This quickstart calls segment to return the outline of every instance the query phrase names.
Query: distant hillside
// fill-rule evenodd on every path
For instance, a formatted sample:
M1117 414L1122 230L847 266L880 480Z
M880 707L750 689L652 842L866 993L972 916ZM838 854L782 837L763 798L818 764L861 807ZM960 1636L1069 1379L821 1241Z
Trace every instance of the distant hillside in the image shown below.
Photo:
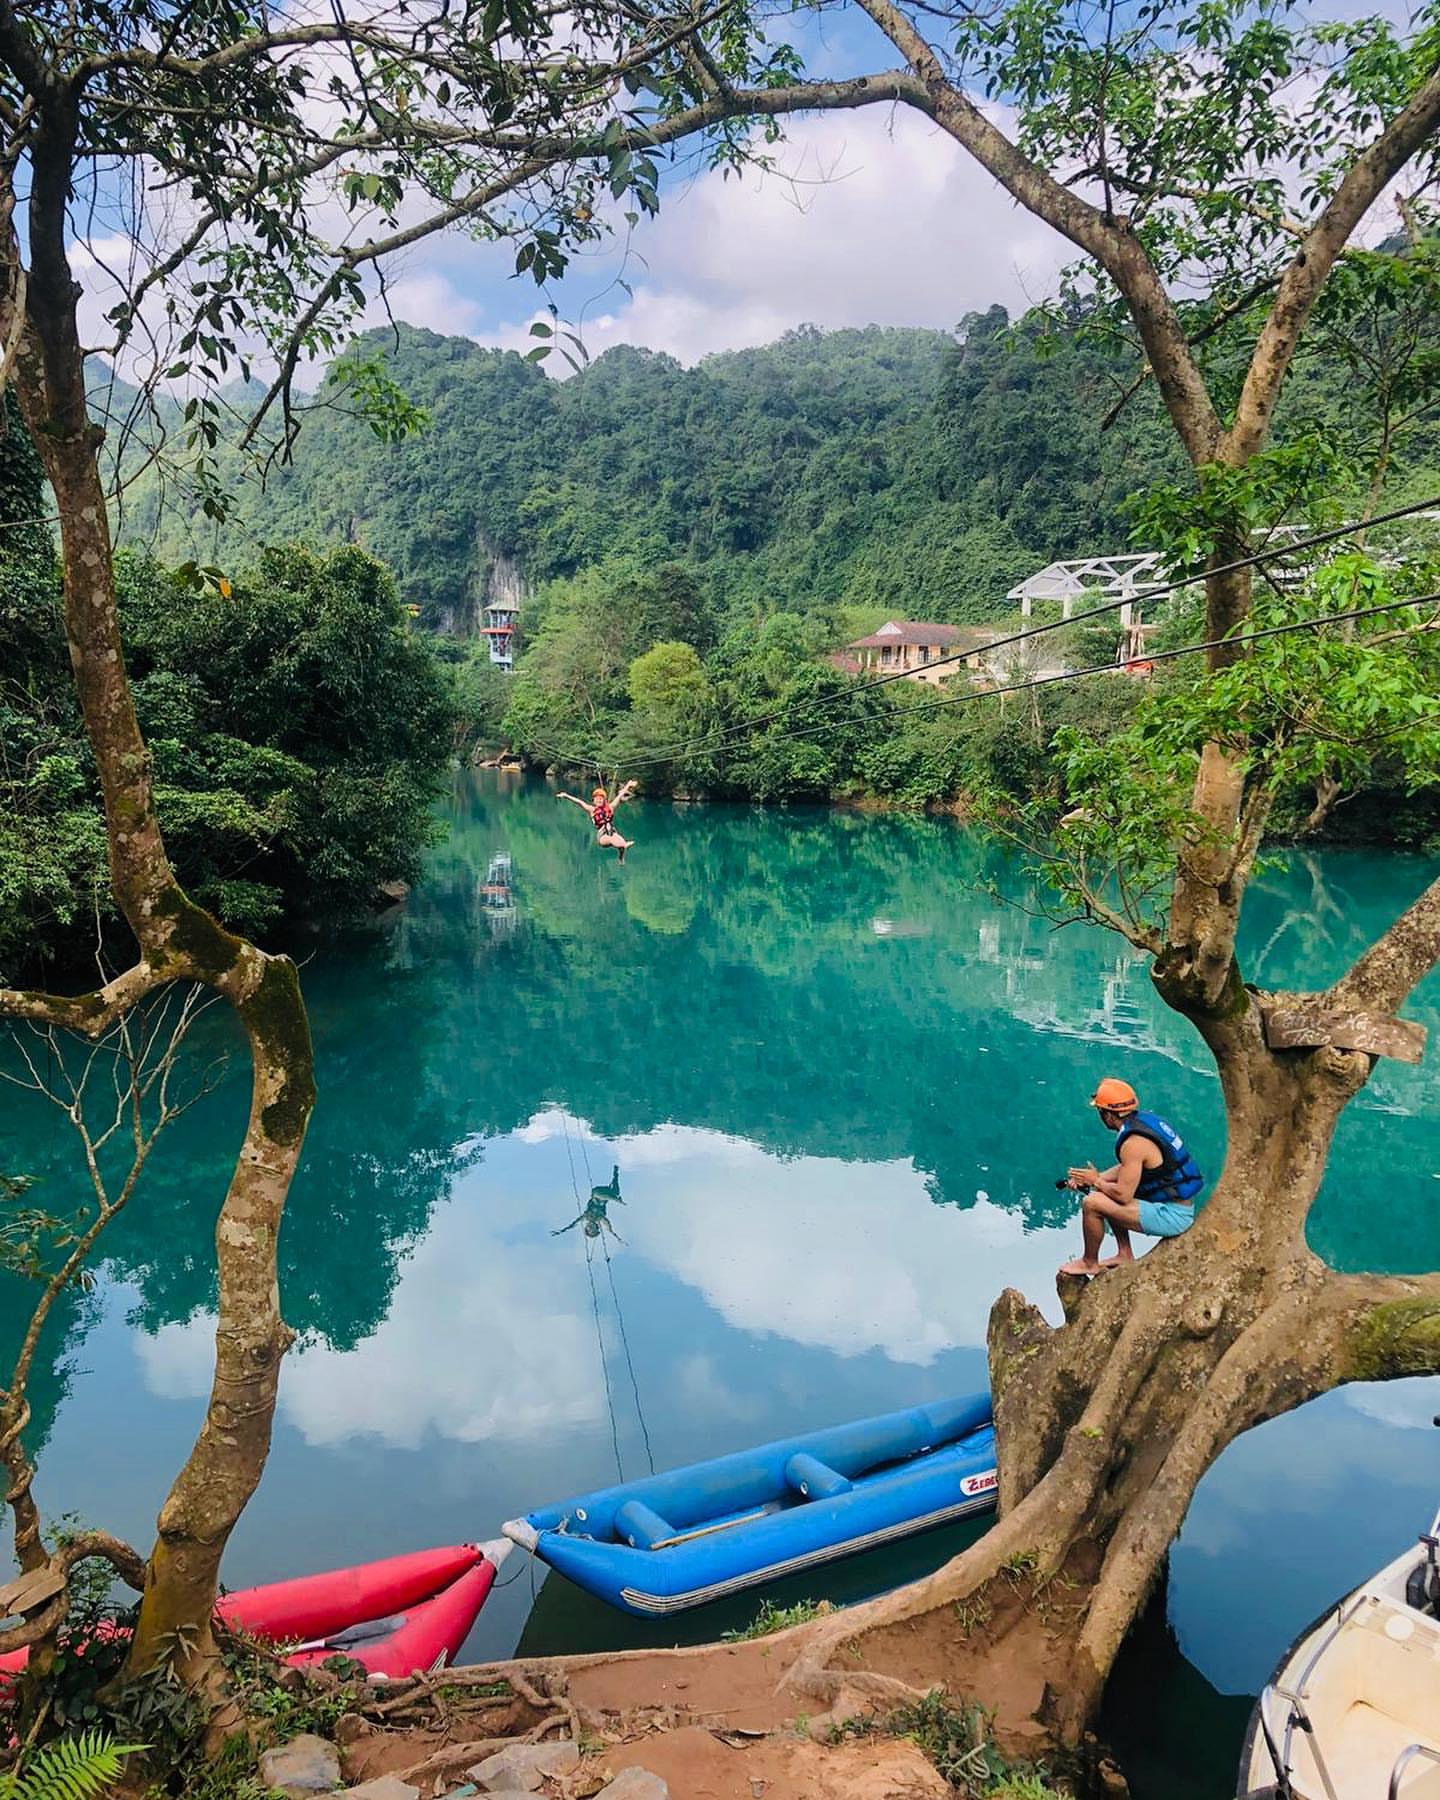
M307 417L291 466L244 495L237 518L218 532L142 476L128 494L123 533L169 559L242 560L267 541L359 542L394 566L405 598L437 629L468 632L490 587L569 576L614 555L691 565L722 618L785 610L813 614L844 604L961 623L995 616L1012 581L1056 554L1119 548L1125 534L1119 505L1129 490L1175 466L1171 437L1144 394L1107 434L1097 423L1115 387L1099 351L1062 343L1051 355L1002 333L1004 312L970 317L958 335L875 327L826 333L804 326L770 347L715 356L689 371L664 354L614 348L569 381L555 381L518 355L408 327L370 340L387 351L393 376L431 415L428 429L398 446L381 443L360 419L322 406Z

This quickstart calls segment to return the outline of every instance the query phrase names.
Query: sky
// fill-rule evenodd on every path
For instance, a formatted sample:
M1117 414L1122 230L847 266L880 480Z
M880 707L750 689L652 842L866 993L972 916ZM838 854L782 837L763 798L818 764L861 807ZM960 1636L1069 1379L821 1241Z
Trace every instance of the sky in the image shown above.
M712 353L771 342L805 322L828 329L873 324L954 328L966 313L999 303L1018 312L1053 293L1060 268L1075 259L1073 247L1017 205L950 137L908 107L875 107L786 122L771 171L750 170L742 178L694 168L694 146L662 176L662 213L576 257L566 277L544 293L513 273L514 245L478 243L457 232L429 238L387 265L389 314L377 296L362 323L380 324L389 316L488 345L525 351L536 347L529 328L551 302L578 331L591 358L621 342L664 352L689 365ZM856 7L799 16L788 32L812 78L894 67L898 54ZM83 322L88 343L104 342L103 312L117 297L103 270L129 262L130 242L112 223L75 247L76 270L89 292ZM1360 0L1321 0L1327 16L1354 11ZM302 386L319 378L317 367L299 372ZM337 233L355 224L337 209ZM566 373L559 357L550 358L550 373Z
M948 137L909 109L872 109L793 122L776 157L777 171L727 179L713 171L667 189L658 219L643 224L628 249L615 243L579 261L553 295L564 316L576 321L591 356L619 343L642 345L691 364L713 352L767 343L803 322L831 328L877 324L952 328L966 312L1001 303L1018 310L1049 294L1069 246L1019 207ZM508 348L532 349L528 323L542 315L533 283L510 279L511 251L454 239L433 241L391 274L391 308L410 323Z
M953 328L966 312L999 302L1019 311L1050 293L1072 247L1018 206L952 139L908 107L876 107L785 122L783 141L773 149L774 172L736 176L679 167L663 177L660 217L584 256L546 296L576 325L591 357L621 342L668 353L689 366L711 353L769 343L802 323L829 329L872 324ZM451 236L431 241L392 274L391 307L408 322L505 348L532 349L529 324L546 316L533 282L512 278L513 250ZM846 8L793 20L785 34L802 54L809 78L832 78L897 66L899 54L857 8Z
M662 212L578 255L565 279L541 292L528 277L514 277L514 245L479 243L458 232L436 235L386 265L389 314L408 323L523 352L536 346L528 328L551 304L578 327L590 357L622 342L668 353L688 365L711 353L771 342L805 322L828 329L873 324L953 328L967 312L999 303L1021 310L1053 291L1057 271L1074 253L1056 234L1022 210L944 133L907 107L877 107L786 122L784 139L770 150L774 171L751 170L742 178L697 168L693 144L662 169ZM76 272L86 290L81 327L87 343L99 347L111 336L103 315L118 296L112 274L130 266L134 250L123 227L122 194L101 181L101 198L71 246ZM810 19L790 33L812 78L895 67L898 53L860 13L847 10ZM377 297L363 323L382 324L388 315ZM336 230L352 222L337 211ZM555 356L553 374L568 373Z

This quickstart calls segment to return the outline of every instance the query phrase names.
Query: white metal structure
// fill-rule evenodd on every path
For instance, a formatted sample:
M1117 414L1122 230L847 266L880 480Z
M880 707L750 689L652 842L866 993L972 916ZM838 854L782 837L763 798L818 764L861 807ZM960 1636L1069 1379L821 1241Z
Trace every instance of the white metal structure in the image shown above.
M1418 1549L1410 1548L1329 1613L1291 1648L1257 1703L1240 1771L1239 1795L1271 1795L1288 1800L1436 1800L1440 1795L1440 1594L1440 1519L1439 1515Z
M1312 535L1316 527L1309 525L1279 525L1270 530L1268 541L1281 549L1282 554L1267 566L1271 577L1280 586L1294 587L1315 572L1328 557L1357 548L1350 538L1337 539L1307 554L1304 550L1283 554L1285 546ZM1370 553L1382 567L1395 567L1401 564L1409 542L1408 538L1401 543L1385 547L1371 546ZM1419 522L1440 520L1440 512L1428 510L1411 515L1403 524L1410 527ZM1342 527L1358 535L1370 528L1359 522L1349 521Z
M1117 600L1124 603L1118 609L1120 626L1128 631L1136 622L1135 605L1141 598L1167 583L1159 552L1145 552L1053 562L1009 591L1007 599L1020 601L1022 617L1030 618L1035 601L1061 603L1063 620L1069 620L1077 600L1089 606Z

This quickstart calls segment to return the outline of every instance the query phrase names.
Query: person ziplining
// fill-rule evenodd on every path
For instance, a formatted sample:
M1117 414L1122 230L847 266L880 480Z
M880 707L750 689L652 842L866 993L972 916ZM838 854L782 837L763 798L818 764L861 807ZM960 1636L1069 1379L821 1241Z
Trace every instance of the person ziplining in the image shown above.
M615 809L631 798L637 783L631 779L609 796L604 786L596 786L589 801L563 791L557 793L557 798L570 801L588 812L596 832L596 841L599 846L616 849L619 863L624 863L626 853L633 845L633 840L626 840L615 827Z
M1125 1081L1109 1077L1101 1080L1090 1103L1107 1129L1115 1132L1116 1164L1102 1172L1089 1165L1072 1167L1061 1184L1082 1192L1082 1254L1061 1266L1061 1274L1093 1276L1105 1269L1134 1261L1129 1233L1136 1230L1155 1237L1178 1237L1193 1223L1194 1201L1204 1184L1204 1176L1176 1130L1156 1114L1141 1111L1135 1090ZM1107 1225L1116 1239L1116 1255L1101 1262L1098 1253Z
M619 1243L624 1241L607 1215L610 1203L624 1204L619 1188L619 1169L615 1164L609 1184L592 1185L589 1198L578 1215L564 1227L552 1230L551 1235L562 1235L582 1224L586 1239L598 1239L603 1231L608 1231Z

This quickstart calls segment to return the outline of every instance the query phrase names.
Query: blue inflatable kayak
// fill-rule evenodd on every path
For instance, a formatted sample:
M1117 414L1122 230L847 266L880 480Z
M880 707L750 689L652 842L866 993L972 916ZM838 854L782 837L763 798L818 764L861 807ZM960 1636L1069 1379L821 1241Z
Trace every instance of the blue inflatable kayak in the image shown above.
M599 1598L639 1616L663 1616L992 1507L997 1486L989 1393L938 1402L795 1437L570 1499L504 1524L505 1535Z

